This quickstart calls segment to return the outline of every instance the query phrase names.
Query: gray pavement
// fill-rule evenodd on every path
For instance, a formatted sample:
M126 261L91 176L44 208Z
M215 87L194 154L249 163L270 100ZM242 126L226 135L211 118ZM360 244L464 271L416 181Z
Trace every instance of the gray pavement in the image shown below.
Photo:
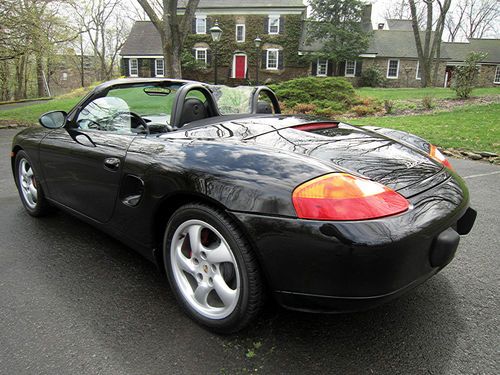
M463 237L455 260L439 274L403 297L377 309L362 313L342 315L313 315L268 308L260 319L246 332L227 337L214 335L197 326L184 316L176 304L164 277L152 265L122 244L64 213L59 212L42 219L31 218L23 210L12 180L9 161L10 141L16 130L0 130L0 277L0 374L235 374L239 373L292 374L500 374L499 276L500 224L500 167L474 161L452 160L452 164L466 179L471 190L472 204L480 214L471 235Z
M24 101L12 103L0 104L0 111L4 110L8 110L17 108L26 107L31 105L38 104L46 102L52 99L44 99L40 100L34 100Z

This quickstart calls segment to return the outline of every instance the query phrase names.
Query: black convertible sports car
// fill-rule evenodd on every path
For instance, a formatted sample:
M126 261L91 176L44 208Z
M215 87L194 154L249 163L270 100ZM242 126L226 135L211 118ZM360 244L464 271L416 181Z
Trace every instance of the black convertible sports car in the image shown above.
M459 243L459 235L468 234L477 214L469 206L469 194L464 182L438 150L423 139L404 132L380 128L352 126L341 122L294 115L282 116L275 94L266 87L237 87L211 86L198 82L163 79L134 79L107 82L95 88L69 112L49 112L39 119L44 128L29 128L16 135L12 148L12 168L22 202L29 214L40 217L51 207L59 207L98 227L132 247L165 269L174 294L188 315L199 323L217 332L234 332L246 326L258 313L267 292L285 307L306 311L341 312L365 309L395 297L428 279L451 261Z

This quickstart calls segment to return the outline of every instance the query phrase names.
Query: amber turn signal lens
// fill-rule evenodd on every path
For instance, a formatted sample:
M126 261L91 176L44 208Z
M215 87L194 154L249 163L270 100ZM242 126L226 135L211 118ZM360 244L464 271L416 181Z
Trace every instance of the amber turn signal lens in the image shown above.
M451 164L447 159L439 150L436 146L432 145L430 145L430 150L429 155L435 160L439 162L445 166L446 167L453 170L453 168Z
M409 205L408 201L401 195L389 188L379 183L365 179L356 177L346 173L332 173L311 180L297 187L292 194L292 198L295 209L299 218L322 220L364 220L378 218L397 214L406 211Z

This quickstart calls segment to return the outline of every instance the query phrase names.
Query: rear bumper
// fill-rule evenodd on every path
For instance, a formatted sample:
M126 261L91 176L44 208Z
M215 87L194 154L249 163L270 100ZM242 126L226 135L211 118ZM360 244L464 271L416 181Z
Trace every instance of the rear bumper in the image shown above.
M263 216L244 213L232 213L242 224L254 242L260 262L272 291L280 304L291 309L326 312L343 312L361 310L373 307L400 295L423 282L447 265L454 257L459 241L459 234L467 234L473 226L476 214L468 205L468 189L451 179L441 185L410 199L413 208L404 214L382 219L353 222L330 222Z

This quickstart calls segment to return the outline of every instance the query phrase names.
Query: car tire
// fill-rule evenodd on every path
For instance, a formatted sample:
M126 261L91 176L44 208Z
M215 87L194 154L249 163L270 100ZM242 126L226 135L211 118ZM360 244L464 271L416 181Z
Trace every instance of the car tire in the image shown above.
M163 253L165 269L172 289L181 306L190 318L216 333L226 334L238 331L246 327L259 313L263 304L263 285L256 258L248 242L232 220L222 211L203 204L188 204L179 208L168 221L163 242Z
M21 150L17 152L15 160L14 169L16 185L22 202L24 207L31 216L37 217L46 215L50 211L50 206L45 196L42 188L38 182L38 174L34 169L30 159L25 151Z

